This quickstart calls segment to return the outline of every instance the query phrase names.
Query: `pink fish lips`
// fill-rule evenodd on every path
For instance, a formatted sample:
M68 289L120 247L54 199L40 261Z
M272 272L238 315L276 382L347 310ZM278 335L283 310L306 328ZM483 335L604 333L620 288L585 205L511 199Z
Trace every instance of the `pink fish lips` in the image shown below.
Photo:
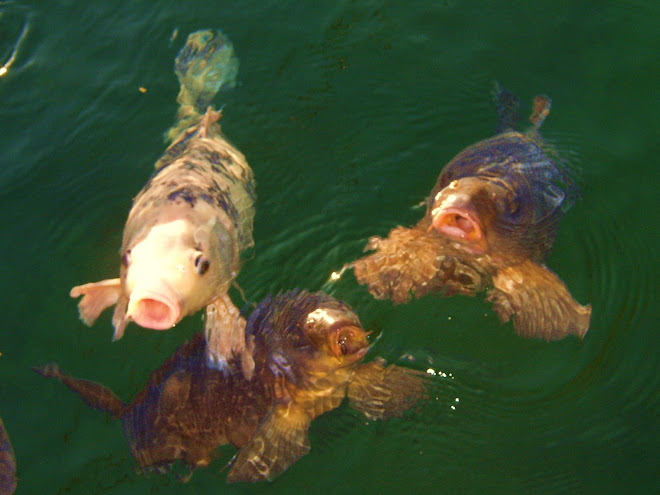
M449 207L445 208L439 208L434 211L432 222L432 226L438 233L442 234L451 239L466 244L466 248L471 252L475 254L482 254L486 252L487 246L486 240L480 222L475 214L466 209L455 207Z
M181 304L173 291L162 288L157 289L159 290L139 289L134 290L129 301L126 317L142 327L155 330L166 330L172 328L182 317L182 309Z

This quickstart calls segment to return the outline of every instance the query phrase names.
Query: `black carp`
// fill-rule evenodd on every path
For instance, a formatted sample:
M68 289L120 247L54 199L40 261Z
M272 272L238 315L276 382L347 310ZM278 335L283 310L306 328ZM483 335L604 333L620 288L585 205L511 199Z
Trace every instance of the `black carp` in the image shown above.
M42 375L57 379L80 396L88 406L109 412L114 418L120 418L133 455L140 467L166 469L174 460L180 460L192 470L209 464L213 450L221 445L230 443L240 448L230 463L228 482L251 482L274 479L309 451L308 428L314 418L337 407L348 396L350 406L374 420L402 415L424 396L429 377L426 373L392 365L386 366L384 360L378 359L365 364L360 363L369 348L367 336L357 317L347 305L323 293L294 291L264 299L247 320L246 338L254 344L254 376L248 381L241 372L241 357L230 359L223 371L206 366L206 342L201 334L180 346L166 362L152 373L146 385L129 404L125 404L110 390L100 384L72 377L60 371L55 363L33 369Z

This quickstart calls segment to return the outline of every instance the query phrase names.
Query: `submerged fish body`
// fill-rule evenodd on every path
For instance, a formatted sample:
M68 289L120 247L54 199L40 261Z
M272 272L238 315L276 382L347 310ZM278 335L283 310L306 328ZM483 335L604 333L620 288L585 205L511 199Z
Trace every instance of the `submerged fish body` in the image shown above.
M13 494L17 486L16 469L16 460L10 440L3 423L2 419L0 417L0 495L9 495Z
M498 87L499 134L465 148L444 167L428 200L426 214L415 227L396 227L387 238L372 237L365 250L377 251L352 263L358 283L366 284L374 297L391 299L396 303L404 302L412 296L420 297L430 292L470 295L485 291L503 323L513 317L516 332L523 336L553 340L573 334L583 337L589 326L591 307L579 305L572 297L561 280L542 264L555 238L559 221L578 196L577 188L566 166L556 152L544 142L538 130L550 110L550 98L537 95L530 120L534 126L524 134L511 127L518 119L515 109L518 101L507 91Z
M241 358L229 360L223 372L206 366L206 342L201 334L179 347L165 363L152 373L145 388L126 406L105 386L64 375L54 364L34 369L44 376L56 378L81 396L89 406L106 411L121 419L133 455L142 468L165 467L179 459L193 470L210 463L213 450L228 442L240 448L232 460L228 478L230 482L272 480L309 451L308 428L314 418L338 406L348 394L351 405L371 419L382 419L403 414L424 394L426 374L392 365L386 366L382 360L359 364L369 347L367 335L355 314L344 304L324 294L295 291L268 298L257 307L248 320L246 330L247 337L254 345L254 375L250 381L243 376Z
M155 173L135 198L124 229L121 257L120 278L74 287L71 292L72 297L84 296L79 305L81 317L90 326L105 308L115 305L113 320L115 340L122 337L126 323L131 320L143 327L158 330L169 329L184 317L205 307L217 317L208 319L207 336L211 342L209 358L221 365L228 356L243 349L243 321L226 293L240 269L241 255L253 245L252 231L254 214L255 188L253 174L243 154L226 139L217 122L222 115L209 106L213 97L221 87L234 85L238 65L230 41L219 32L201 31L191 34L176 59L175 70L181 83L178 120L168 135L174 140L156 164ZM219 336L218 321L223 321L227 335Z

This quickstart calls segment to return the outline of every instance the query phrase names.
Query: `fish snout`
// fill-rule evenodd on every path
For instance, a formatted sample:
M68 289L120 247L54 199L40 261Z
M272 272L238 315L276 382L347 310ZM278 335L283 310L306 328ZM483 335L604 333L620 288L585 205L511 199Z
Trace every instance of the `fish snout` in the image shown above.
M175 293L171 290L164 287L160 287L157 289L142 289L138 288L132 292L129 300L126 317L142 327L155 330L166 330L171 328L182 318L182 305Z

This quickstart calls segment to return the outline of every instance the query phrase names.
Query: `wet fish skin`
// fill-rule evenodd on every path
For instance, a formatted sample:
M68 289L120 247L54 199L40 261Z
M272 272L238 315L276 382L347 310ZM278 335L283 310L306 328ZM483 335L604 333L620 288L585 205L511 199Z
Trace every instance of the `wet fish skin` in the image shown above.
M134 457L142 469L164 468L179 459L192 471L211 462L213 451L220 445L231 443L239 449L231 462L227 482L253 482L274 479L309 451L308 428L314 418L338 406L348 394L351 405L371 419L384 419L402 414L424 396L428 374L391 365L387 367L381 359L365 364L359 364L369 347L367 336L357 317L347 305L322 293L292 291L262 300L248 320L246 330L248 340L254 343L254 376L249 382L243 375L240 357L229 360L226 372L206 367L204 336L199 333L178 348L166 362L152 373L143 389L116 414L119 400L105 386L67 376L52 364L37 369L42 375L58 379L82 397L88 405L120 417Z
M512 128L519 119L516 110L519 101L509 92L498 86L496 90L499 119L498 134L465 148L444 167L427 201L425 216L413 227L395 227L386 238L371 237L364 251L375 251L350 264L359 283L365 285L374 297L400 303L429 293L474 295L484 292L503 323L513 318L515 332L526 338L560 339L572 334L582 338L590 326L591 306L577 303L561 280L544 265L544 260L555 239L559 221L577 198L578 191L570 171L553 148L547 145L540 136L539 129L549 112L551 99L543 95L535 97L531 120L533 127L524 134Z
M13 494L17 486L16 469L16 460L13 449L2 419L0 417L0 495L9 495Z
M115 341L123 336L125 325L131 320L144 327L156 330L170 329L183 318L203 308L220 317L208 318L206 333L210 343L208 355L210 364L218 366L235 353L246 352L243 331L245 323L226 292L240 270L242 254L254 245L252 234L256 197L253 173L243 154L228 141L218 123L221 113L209 106L215 94L223 88L235 86L238 64L230 40L220 32L206 31L192 33L176 58L175 69L181 85L177 122L167 134L172 143L156 163L155 172L135 198L124 229L120 258L121 262L119 278L76 286L71 291L71 297L82 297L79 306L81 319L91 326L103 310L114 305L113 324Z

